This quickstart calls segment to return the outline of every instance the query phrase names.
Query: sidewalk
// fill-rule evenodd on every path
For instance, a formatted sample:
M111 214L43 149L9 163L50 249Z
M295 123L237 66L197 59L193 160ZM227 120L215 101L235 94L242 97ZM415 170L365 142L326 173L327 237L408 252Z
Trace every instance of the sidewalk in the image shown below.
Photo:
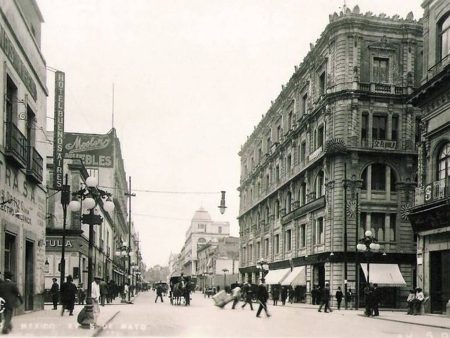
M39 336L44 337L53 336L76 337L96 337L103 329L120 311L123 306L132 306L132 304L124 303L120 303L120 298L117 298L112 304L107 304L104 306L100 306L100 311L97 322L97 327L93 329L89 329L81 328L77 321L77 315L85 305L75 305L73 316L69 316L67 310L61 317L61 306L58 304L58 310L52 310L53 306L49 304L44 306L44 310L32 312L13 317L13 329L8 335L21 337L26 336ZM133 297L131 301L135 299Z
M450 329L450 317L445 315L429 314L419 315L415 316L411 315L407 315L407 309L384 309L380 308L380 316L374 317L369 317L375 320L383 320L387 321L398 322L431 327ZM353 309L343 310L345 309L337 310L336 308L332 308L333 312L336 313L347 316L366 316L363 314L364 310L362 307L358 310ZM292 307L315 310L317 311L318 305L307 304L303 303L295 303L291 304L287 302L285 306L288 307Z

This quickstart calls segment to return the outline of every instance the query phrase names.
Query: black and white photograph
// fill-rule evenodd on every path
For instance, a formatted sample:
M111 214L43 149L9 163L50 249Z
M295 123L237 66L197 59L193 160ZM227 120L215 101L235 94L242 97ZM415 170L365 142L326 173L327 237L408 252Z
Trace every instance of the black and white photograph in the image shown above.
M450 338L450 0L0 0L0 217L0 334L15 337L155 337Z

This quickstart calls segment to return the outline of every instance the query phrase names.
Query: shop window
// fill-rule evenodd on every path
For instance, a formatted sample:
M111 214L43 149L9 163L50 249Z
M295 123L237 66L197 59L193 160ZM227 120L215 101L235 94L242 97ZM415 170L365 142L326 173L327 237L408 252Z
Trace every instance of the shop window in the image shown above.
M386 166L382 164L372 164L371 169L372 173L371 182L372 190L386 191Z
M387 121L387 116L385 115L374 115L373 117L372 138L375 140L384 140L386 139Z
M285 231L285 247L286 251L291 251L292 249L292 230L290 229Z
M439 51L438 55L440 59L436 61L438 62L443 59L450 54L450 13L446 13L448 14L439 22L438 27L438 45Z
M375 57L373 60L373 82L378 83L388 83L389 81L389 59L387 58L381 58Z
M448 177L450 177L450 143L446 143L441 149L438 156L438 178L439 180L444 179Z

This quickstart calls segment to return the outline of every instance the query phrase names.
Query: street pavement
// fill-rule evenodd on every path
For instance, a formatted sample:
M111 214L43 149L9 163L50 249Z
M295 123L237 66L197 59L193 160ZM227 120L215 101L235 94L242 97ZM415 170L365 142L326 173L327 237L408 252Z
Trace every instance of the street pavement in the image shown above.
M380 311L380 317L368 318L362 315L363 310L335 310L331 313L317 313L317 306L306 304L286 304L286 306L273 306L269 301L269 311L272 315L269 319L262 313L261 318L256 318L256 303L252 312L247 305L245 309L240 308L241 303L232 311L230 303L223 309L215 307L212 298L206 298L199 292L192 294L191 306L171 305L167 297L164 297L164 303L154 302L156 296L153 291L139 293L132 304L124 304L117 300L113 304L102 307L98 320L99 326L95 329L81 329L77 323L76 318L82 306L77 304L73 316L68 316L67 311L62 318L59 311L51 310L52 306L46 305L44 310L13 317L13 330L9 335L22 337L31 336L48 337L52 336L69 337L113 336L118 337L134 336L171 337L366 337L381 338L386 337L404 338L430 337L450 338L450 318L436 315L411 316L399 311Z

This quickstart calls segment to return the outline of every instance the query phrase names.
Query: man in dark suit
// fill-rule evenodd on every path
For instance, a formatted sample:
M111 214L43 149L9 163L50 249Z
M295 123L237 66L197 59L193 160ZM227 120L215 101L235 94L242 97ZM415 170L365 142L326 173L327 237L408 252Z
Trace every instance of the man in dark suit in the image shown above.
M373 284L373 301L372 305L373 311L373 316L379 316L379 305L381 302L381 290L379 289L377 283Z
M0 282L0 296L4 301L4 323L2 331L3 335L9 333L12 329L12 320L14 308L18 306L18 300L22 305L23 300L18 289L16 285L12 280L13 274L8 271L5 274L5 280Z
M78 291L77 288L73 282L73 279L71 275L68 275L65 283L62 284L60 289L61 293L61 300L62 306L61 317L64 313L65 309L69 310L69 315L72 316L74 308L76 295Z
M261 278L261 282L259 285L257 289L256 296L258 300L259 304L259 307L257 312L256 317L260 317L260 312L264 309L265 312L267 317L271 316L268 311L267 308L267 301L269 297L269 295L267 289L265 285L265 280Z
M332 312L329 305L330 295L330 290L329 285L327 282L322 290L321 304L319 308L318 312L321 312L322 307L324 306L324 310L325 314L327 311L328 313L327 308L330 312Z
M53 310L57 310L57 308L59 297L59 285L56 278L53 278L52 280L53 282L50 292L52 299L53 306Z

